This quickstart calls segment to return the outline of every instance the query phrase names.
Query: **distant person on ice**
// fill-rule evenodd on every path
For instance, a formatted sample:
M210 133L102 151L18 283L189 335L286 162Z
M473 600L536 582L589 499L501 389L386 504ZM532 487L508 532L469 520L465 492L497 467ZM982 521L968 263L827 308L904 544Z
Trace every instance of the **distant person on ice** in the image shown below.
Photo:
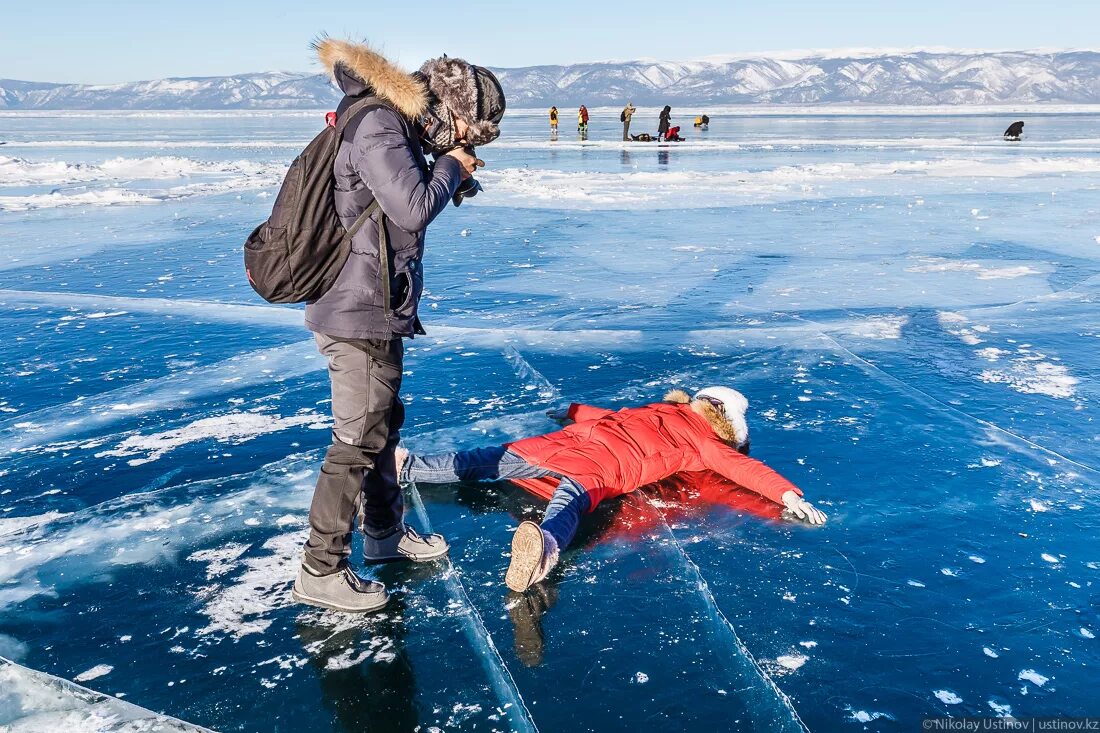
M587 139L589 120L589 113L585 105L581 105L578 111L578 131L580 134L582 139Z
M558 131L558 111L556 106L552 106L549 113L550 128L552 137L556 138Z
M629 132L630 124L632 115L637 111L630 101L628 103L621 113L620 118L623 125L623 141L630 141L631 139Z
M1003 136L1006 141L1020 141L1022 138L1023 129L1025 124L1023 121L1016 121L1009 126L1005 131Z
M659 114L658 140L663 140L671 125L670 119L671 115L671 106L666 105Z
M473 174L481 162L466 149L495 140L506 104L501 87L490 71L447 56L426 62L416 75L407 74L365 45L325 38L315 44L320 60L346 94L336 111L339 116L359 100L373 97L379 104L366 107L344 132L334 163L335 206L346 228L376 202L379 208L353 236L351 251L331 289L305 307L305 321L328 362L334 427L310 507L310 533L292 595L299 602L349 612L366 612L384 606L389 598L383 584L363 580L348 567L353 532L358 518L364 532L364 561L369 563L396 560L424 561L444 555L449 547L441 535L421 535L406 525L395 457L405 413L399 395L403 369L403 339L424 333L417 312L423 286L424 231L451 201L462 182ZM425 146L435 154L434 166L427 165Z
M632 492L640 487L683 472L710 470L787 508L795 517L814 525L824 524L827 516L802 499L802 492L774 470L747 456L749 439L745 415L749 403L742 394L728 387L708 387L691 396L677 389L668 393L662 403L614 411L573 403L568 409L549 413L555 420L576 422L557 432L496 446L436 455L416 455L399 448L400 478L404 482L438 483L509 480L550 501L541 524L525 520L513 534L510 564L504 581L511 590L521 592L545 578L574 537L582 514L592 511L603 500Z

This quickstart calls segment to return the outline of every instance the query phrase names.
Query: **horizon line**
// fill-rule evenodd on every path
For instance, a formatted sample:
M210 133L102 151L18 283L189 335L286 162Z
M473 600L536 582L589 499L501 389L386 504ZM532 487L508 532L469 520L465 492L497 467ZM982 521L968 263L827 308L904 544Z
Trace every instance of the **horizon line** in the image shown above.
M706 64L721 65L738 61L767 60L795 61L821 59L868 58L922 54L992 55L997 54L1049 55L1071 53L1100 53L1100 47L1087 48L1079 47L990 48L965 48L941 46L913 46L909 47L853 47L779 50L754 52L735 52L727 54L713 54L692 59L674 60L649 57L556 63L529 64L524 66L506 66L486 65L491 69L498 71L513 71L537 68L624 64ZM312 76L325 75L324 71L271 69L267 70L197 76L170 76L106 83L40 81L0 77L0 81L96 88L107 88L149 82L179 80L201 80L267 74L284 74L296 76Z

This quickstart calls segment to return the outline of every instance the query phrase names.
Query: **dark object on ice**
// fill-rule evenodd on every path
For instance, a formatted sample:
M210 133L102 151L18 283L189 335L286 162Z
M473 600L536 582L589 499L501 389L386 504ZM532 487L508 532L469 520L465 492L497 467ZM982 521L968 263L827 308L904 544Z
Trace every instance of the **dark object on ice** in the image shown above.
M390 106L375 96L366 96L348 107L334 124L328 124L292 163L276 198L271 216L250 234L244 246L244 259L248 281L259 295L271 303L299 303L317 299L326 293L335 281L348 258L352 238L376 210L383 217L376 200L358 216L350 228L345 229L337 213L333 191L333 167L340 142L349 130L352 136L358 123L350 125L371 109Z
M666 142L679 142L684 141L684 138L680 137L679 133L680 127L676 126L669 129L666 133L664 138Z
M659 117L658 135L658 139L663 138L668 131L671 125L670 123L671 107L667 105L662 110Z
M636 135L631 135L631 140L638 142L650 142L654 141L654 137L647 133L643 133Z
M1025 124L1024 121L1016 121L1009 126L1005 131L1003 136L1005 140L1012 141L1021 141L1023 130Z

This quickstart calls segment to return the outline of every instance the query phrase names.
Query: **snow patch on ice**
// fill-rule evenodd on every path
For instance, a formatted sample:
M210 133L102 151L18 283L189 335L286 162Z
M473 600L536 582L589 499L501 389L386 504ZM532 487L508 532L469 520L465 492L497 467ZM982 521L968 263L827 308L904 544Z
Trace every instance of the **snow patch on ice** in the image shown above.
M937 314L937 318L941 326L946 332L959 338L964 344L971 345L977 345L983 341L976 333L977 329L970 326L970 319L960 313L952 312L942 311Z
M978 376L979 380L988 383L1004 384L1021 393L1045 395L1056 398L1068 398L1075 394L1078 379L1072 376L1067 367L1026 345L1019 345L1014 355L1000 348L986 347L975 351L978 356L989 361L998 362L1012 356L1011 362L1000 368L985 369ZM938 319L941 327L947 332L957 337L966 345L977 345L985 340L977 334L987 334L991 331L987 326L975 325L963 314L951 312L939 312Z
M1013 279L1042 273L1038 270L1029 266L992 267L980 263L948 259L940 257L923 257L919 260L923 263L906 268L906 272L919 273L964 272L974 274L977 279L984 280Z
M105 676L113 671L113 666L104 664L99 664L75 676L73 679L78 682L87 682Z
M933 179L988 178L1011 179L1033 176L1058 176L1077 173L1091 174L1100 173L1100 160L1086 157L1036 157L1007 161L996 158L965 158L864 162L819 163L768 169L715 172L689 171L637 171L620 173L529 168L506 168L482 171L478 176L492 192L495 204L521 208L536 207L596 209L601 208L701 208L730 205L740 202L752 203L815 199L834 194L827 187L887 179ZM1028 273L991 273L992 278L1018 277Z
M808 661L808 657L800 654L792 654L790 655L782 655L776 658L776 662L783 667L789 670L794 671L799 669Z
M1020 672L1018 676L1018 680L1030 682L1038 687L1043 687L1049 680L1049 678L1039 673L1033 669L1025 669Z
M0 195L0 211L22 211L81 206L106 206L148 204L157 203L160 199L150 195L124 189L110 188L109 189L75 192L71 193L55 192L22 196Z
M34 183L50 184L84 182L102 180L143 180L185 178L204 175L271 176L285 173L285 164L270 164L252 160L218 161L204 161L176 156L153 156L142 158L115 157L99 164L79 163L68 163L63 161L41 162L37 163L15 158L0 159L0 185L16 185Z
M0 518L0 535L8 534L18 532L24 530L29 527L42 525L55 520L69 515L70 513L54 511L48 511L40 515L20 517L10 517Z
M949 690L937 690L933 693L942 703L949 705L959 704L963 701L962 698L955 693Z
M199 548L201 539L215 540L220 548L225 535L239 530L244 517L303 510L313 489L313 458L309 459L310 469L304 468L302 456L291 456L258 472L255 485L213 497L214 485L199 482L192 490L201 494L180 503L165 505L150 501L147 495L124 497L92 510L79 512L43 527L32 527L16 534L0 535L0 608L43 593L56 593L71 583L86 582L89 577L103 577L115 568L174 560L182 548ZM63 570L51 586L40 583L38 578L43 569L55 563ZM174 487L172 491L192 493L184 487Z
M854 336L873 339L900 339L903 327L909 322L908 316L871 316L864 319L852 322L849 333Z
M326 670L342 670L358 666L369 660L384 663L390 663L397 658L394 645L393 638L377 636L371 638L364 649L353 647L347 649L338 655L330 657L326 663Z
M978 349L975 353L980 357L994 363L1011 352L995 347L985 347L987 348Z
M271 611L293 604L289 595L289 587L298 569L304 537L301 532L296 531L271 537L262 546L269 554L244 560L244 571L230 585L202 589L198 596L206 602L200 611L210 619L208 625L198 630L197 635L223 634L238 639L250 634L263 633L272 624Z
M147 454L139 461L130 461L131 465L157 460L165 454L184 445L210 439L223 443L240 444L262 435L281 431L292 427L304 425L327 427L328 417L311 411L306 411L295 415L284 417L277 415L255 412L236 412L213 417L202 418L180 428L145 436L138 435L127 437L116 448L96 453L97 457L122 457Z
M222 547L193 552L187 559L191 561L207 563L206 574L208 580L225 574L234 568L234 562L251 547L251 545L236 543L230 543Z
M850 715L850 719L856 722L863 723L867 723L872 722L881 718L890 719L894 719L889 714L882 712L871 712L863 710L854 711L849 706Z
M1074 396L1079 380L1071 375L1065 365L1042 361L1038 361L1033 357L1025 357L1014 361L1008 370L985 370L978 376L982 382L1004 384L1021 393L1044 395L1055 398L1068 398Z
M1050 506L1041 501L1036 499L1029 499L1030 509L1034 512L1041 513L1050 511Z

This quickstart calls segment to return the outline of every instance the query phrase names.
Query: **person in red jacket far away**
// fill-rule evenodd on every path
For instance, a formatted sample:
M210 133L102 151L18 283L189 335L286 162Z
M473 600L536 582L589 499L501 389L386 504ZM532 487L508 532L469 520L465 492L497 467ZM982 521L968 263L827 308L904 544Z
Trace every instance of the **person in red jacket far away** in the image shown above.
M749 403L741 393L729 387L708 387L691 396L680 390L669 391L662 403L615 411L574 403L568 409L548 412L553 419L575 422L559 431L495 446L438 455L416 455L399 448L397 456L402 482L439 483L510 480L550 502L540 525L528 520L521 523L513 536L511 558L505 581L510 590L521 592L545 578L556 563L560 552L573 540L581 515L592 510L604 499L622 495L682 472L711 471L786 508L790 515L811 525L824 525L827 516L803 499L801 490L763 463L748 457L749 437L745 415Z

